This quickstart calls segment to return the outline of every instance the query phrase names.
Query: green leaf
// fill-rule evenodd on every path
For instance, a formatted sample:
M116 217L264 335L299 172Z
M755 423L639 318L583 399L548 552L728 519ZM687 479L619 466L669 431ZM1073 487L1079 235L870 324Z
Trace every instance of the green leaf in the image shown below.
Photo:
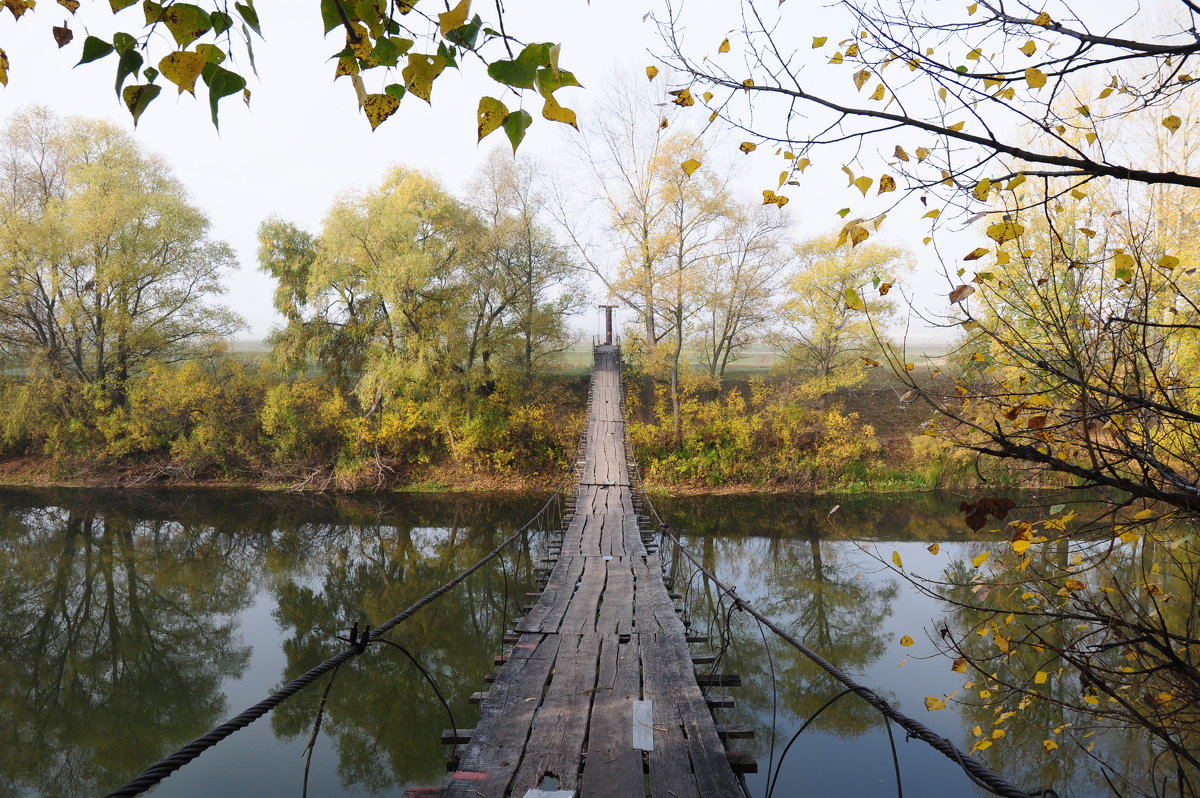
M844 218L850 213L850 208L842 208L837 213L840 217Z
M110 6L114 14L136 3L138 0L110 0Z
M207 64L202 73L203 80L209 88L211 116L215 127L219 127L218 116L218 104L220 99L243 90L246 86L246 80L240 75L225 69L215 64Z
M116 93L121 96L123 86L127 78L132 75L137 75L143 64L143 57L139 52L133 49L128 49L120 53L120 59L118 64L115 88Z
M380 37L376 42L371 53L371 60L383 66L393 67L398 65L399 51L394 41L388 37Z
M204 57L206 63L220 64L226 59L226 55L223 50L216 46L211 44L200 44L196 46L195 51ZM161 62L159 67L162 68Z
M403 99L406 93L406 90L404 86L399 84L389 84L384 88L384 93L397 99Z
M846 288L844 294L844 296L847 307L853 310L865 310L865 304L854 289L850 288Z
M153 67L148 67L142 71L148 82L153 83L159 75L159 70Z
M536 88L543 97L548 98L557 90L564 87L580 87L581 85L572 72L551 68L539 68L536 73Z
M537 74L537 66L529 63L524 63L519 60L500 60L492 62L487 69L489 76L494 80L503 84L519 88L532 88Z
M77 65L92 62L113 53L115 49L112 44L97 37L93 36L88 36L84 42L82 56Z
M518 88L533 88L539 66L548 68L552 66L550 53L553 45L549 43L534 43L526 46L515 60L507 61L496 61L488 66L488 75L498 82Z
M234 3L235 8L245 23L260 36L262 35L259 18L256 10L253 5L253 0L248 0L244 3L238 2ZM324 16L324 3L322 3L322 13ZM328 32L329 28L325 30Z
M1064 511L1066 504L1055 504L1049 510L1050 515L1056 515Z
M142 85L132 85L125 87L122 93L122 97L132 116L136 127L138 120L151 101L157 97L161 90L160 86L148 84Z
M207 32L212 28L211 18L208 12L198 6L188 3L174 3L164 9L162 16L162 22L168 28L179 47L185 47Z
M131 49L136 46L136 39L130 34L123 32L117 32L113 38L113 45L115 50L119 53L123 53Z
M217 11L211 13L210 17L213 33L218 36L231 28L233 24L233 19L227 14L223 12Z
M457 59L457 52L456 48L449 46L444 42L438 42L437 56L445 61L446 65L453 68L458 68Z
M522 108L508 114L503 123L503 127L513 147L514 155L525 135L525 132L532 122L532 116Z
M468 23L448 32L444 37L451 42L466 49L474 49L478 40L478 36L482 28L483 21L479 15L475 15L473 19Z
M320 11L324 27L324 32L327 33L342 25L342 18L337 5L338 0L321 0L320 5Z

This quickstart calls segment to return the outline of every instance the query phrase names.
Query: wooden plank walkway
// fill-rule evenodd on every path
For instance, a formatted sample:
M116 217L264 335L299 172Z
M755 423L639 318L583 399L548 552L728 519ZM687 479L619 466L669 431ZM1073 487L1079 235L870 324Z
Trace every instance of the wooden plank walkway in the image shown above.
M482 703L480 718L444 796L448 798L497 798L535 796L625 796L665 798L730 798L743 795L703 694L697 684L685 630L664 584L660 557L644 545L634 508L621 408L619 353L614 346L597 347L584 459L578 466L576 509L538 602L514 628L520 636Z

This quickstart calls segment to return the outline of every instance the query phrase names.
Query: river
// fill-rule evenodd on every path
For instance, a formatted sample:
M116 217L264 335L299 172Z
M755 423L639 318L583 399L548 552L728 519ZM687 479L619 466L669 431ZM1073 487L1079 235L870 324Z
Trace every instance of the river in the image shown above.
M336 637L357 621L377 624L473 563L536 512L546 498L459 494L319 497L227 491L118 492L86 490L0 490L0 704L0 796L62 798L103 794L342 647ZM659 506L693 551L739 594L894 705L967 750L998 726L1004 732L976 756L1024 789L1054 788L1061 797L1104 793L1102 776L1086 753L1044 749L1062 715L1029 713L997 725L995 708L975 698L969 674L956 673L934 645L939 624L955 622L942 603L914 589L887 564L895 552L911 572L937 573L950 559L973 557L987 543L964 528L957 498L927 494L871 498L715 497L662 500ZM838 699L798 736L778 767L771 767L801 724L841 690L830 678L743 613L729 613L713 586L681 569L676 584L693 630L711 635L710 650L722 652L718 670L741 675L743 685L719 690L738 699L735 708L718 710L720 722L754 726L755 737L734 743L757 757L760 772L748 776L750 792L762 798L776 776L774 795L897 796L896 773L888 732L879 714L853 695ZM309 796L400 796L408 786L444 784L448 750L438 739L452 721L425 678L397 648L378 646L340 671L329 695L308 772ZM543 531L534 528L522 543L390 634L432 675L460 729L475 725L469 695L483 689L505 632L533 589ZM323 689L317 685L173 774L151 794L171 798L301 795L308 741ZM982 795L954 762L892 727L904 794L928 796ZM1125 761L1144 755L1145 741L1109 735L1104 746ZM925 708L929 696L949 698L944 711Z

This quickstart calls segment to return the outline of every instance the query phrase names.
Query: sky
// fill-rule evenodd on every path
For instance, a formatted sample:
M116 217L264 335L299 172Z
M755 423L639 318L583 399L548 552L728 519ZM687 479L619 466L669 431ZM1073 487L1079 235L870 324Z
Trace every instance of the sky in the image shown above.
M76 40L58 51L49 30L69 15L51 0L43 0L36 11L15 22L7 12L0 19L0 44L10 59L9 86L0 89L0 124L21 107L41 102L61 114L108 119L131 131L144 147L163 156L211 220L213 236L232 244L242 265L230 279L226 303L248 320L243 338L263 338L277 319L270 304L274 283L256 269L256 230L265 217L277 216L316 232L331 201L339 194L376 184L390 165L400 164L432 172L452 190L465 191L492 148L508 145L499 132L477 144L475 112L477 97L497 91L475 65L460 74L448 73L435 84L432 107L409 95L396 115L374 132L357 107L349 80L332 81L333 62L325 59L343 46L338 31L324 39L316 1L257 0L265 41L255 41L257 76L249 75L250 107L234 95L222 102L219 131L212 126L205 97L176 96L170 83L135 127L113 90L113 58L75 68L86 33L109 37L116 30L138 31L143 17L137 5L113 16L101 0L86 4L70 22ZM623 0L522 0L508 5L507 24L529 40L550 40L562 43L561 66L572 70L587 88L560 90L558 98L580 111L580 126L586 130L589 109L619 70L641 75L662 48L652 13L664 14L662 2ZM809 173L804 186L793 192L791 211L797 239L827 231L838 221L830 210L830 182L851 201L858 192L847 188L839 168L831 162ZM682 4L688 40L717 44L736 24L736 4L725 0L691 0ZM540 119L537 107L530 108L536 119L521 149L550 166L565 163L575 131ZM756 198L764 185L772 185L780 167L763 159L747 159L736 187ZM804 22L834 27L826 10L809 6ZM917 231L900 228L900 243L920 248ZM595 318L577 320L579 329L592 330Z

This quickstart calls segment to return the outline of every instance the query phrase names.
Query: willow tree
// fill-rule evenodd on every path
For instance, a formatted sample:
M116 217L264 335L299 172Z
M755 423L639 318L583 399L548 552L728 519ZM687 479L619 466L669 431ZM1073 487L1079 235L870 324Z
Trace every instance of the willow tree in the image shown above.
M35 375L45 375L74 393L82 385L95 386L117 403L124 402L126 382L152 360L173 361L189 357L241 326L239 318L211 301L223 291L222 278L234 263L231 248L208 237L209 223L162 161L141 151L129 136L105 122L60 119L37 107L18 115L10 124L0 153L3 184L0 189L6 212L0 223L0 340L5 356Z

